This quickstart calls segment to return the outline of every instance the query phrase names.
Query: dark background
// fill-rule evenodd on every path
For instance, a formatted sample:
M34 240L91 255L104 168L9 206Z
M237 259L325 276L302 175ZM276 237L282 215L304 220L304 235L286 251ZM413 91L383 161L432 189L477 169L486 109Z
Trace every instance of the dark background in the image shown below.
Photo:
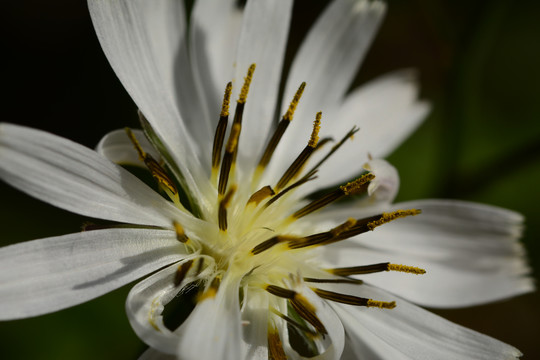
M540 3L532 1L493 0L489 1L441 0L412 0L408 1L389 1L389 10L380 32L357 78L356 85L388 71L414 66L420 70L423 97L433 102L433 110L426 122L390 159L400 172L402 183L399 200L422 198L458 198L493 204L519 211L527 216L527 229L523 240L528 250L531 264L536 269L540 267L539 224L540 142L540 21ZM50 131L93 148L107 131L126 126L137 127L136 108L108 65L95 36L84 1L60 0L49 2L38 0L21 0L4 4L2 13L3 81L2 121L26 125ZM30 319L0 323L0 357L7 359L135 359L146 347L133 335L124 312L124 301L129 290L129 285L94 301L56 313ZM460 310L436 311L446 318L514 345L525 353L525 359L540 358L538 335L540 295L531 294L499 303ZM79 231L84 218L50 207L0 183L2 245L43 237ZM287 64L310 24L325 5L326 1L296 1Z

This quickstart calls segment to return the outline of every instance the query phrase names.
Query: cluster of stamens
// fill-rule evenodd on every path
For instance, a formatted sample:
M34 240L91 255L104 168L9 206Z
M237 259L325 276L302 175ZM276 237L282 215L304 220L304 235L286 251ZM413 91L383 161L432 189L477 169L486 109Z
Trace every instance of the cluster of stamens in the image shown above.
M211 255L224 257L215 263L223 264L214 277L208 280L197 301L216 295L222 278L233 261L244 264L243 281L249 288L262 290L276 298L285 299L288 311L295 314L296 320L273 306L269 309L278 318L310 337L325 336L327 331L317 315L317 310L304 295L290 287L288 279L301 273L303 259L298 252L308 253L310 249L335 243L367 232L396 219L419 214L420 210L412 209L395 211L358 219L350 218L341 224L326 231L305 235L290 232L293 223L331 204L348 197L365 195L370 182L376 177L373 173L366 173L358 178L312 200L306 205L279 219L279 226L270 229L275 235L250 235L249 240L244 235L265 227L259 225L264 213L275 207L297 188L314 179L319 168L326 161L348 140L359 130L355 126L339 141L310 170L304 171L312 154L329 142L329 138L319 139L322 113L317 113L308 143L283 174L274 186L266 185L251 194L242 205L234 198L247 187L233 183L244 110L255 69L254 63L248 71L241 89L227 140L226 136L229 125L229 112L232 83L226 85L219 121L216 128L212 152L210 181L215 186L217 194L215 218L203 218L219 227L220 246L231 250L213 251ZM319 269L320 277L301 277L303 283L345 283L361 285L362 281L351 276L388 271L395 271L413 274L424 274L425 270L415 267L388 263L382 263L350 267ZM266 146L252 176L250 189L259 183L275 151L293 118L306 84L302 83ZM182 211L189 211L182 205L177 187L165 168L142 149L133 133L127 128L128 135L138 152L140 159L144 162L159 186ZM322 299L350 305L388 309L395 308L396 302L387 302L338 293L310 286L311 290ZM275 324L270 321L268 335L269 350L275 360L284 358L284 349ZM179 266L175 284L179 285L189 271L200 271L204 261L190 260ZM181 224L173 222L178 240L189 246L191 239ZM244 219L229 219L230 208L238 209ZM298 261L282 260L278 257L285 253L292 253ZM264 253L277 264L273 270L271 261L265 259ZM262 271L271 272L272 276L265 275ZM289 202L284 211L291 207Z

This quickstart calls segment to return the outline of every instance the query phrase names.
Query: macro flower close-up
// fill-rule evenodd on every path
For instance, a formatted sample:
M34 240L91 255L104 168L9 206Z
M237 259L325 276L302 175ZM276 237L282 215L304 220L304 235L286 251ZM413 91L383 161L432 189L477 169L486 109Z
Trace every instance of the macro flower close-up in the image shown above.
M7 184L43 202L87 218L81 231L15 243L0 248L0 320L15 320L34 317L77 306L136 281L125 298L125 311L133 332L148 346L142 359L513 359L523 355L516 347L447 320L423 308L462 308L506 299L535 290L521 240L525 217L509 209L454 199L429 199L396 201L401 183L398 171L386 158L417 130L433 108L420 94L416 70L395 70L353 86L354 78L381 26L388 5L378 0L333 0L324 7L287 63L289 32L294 21L292 0L274 1L199 0L186 4L180 0L88 0L88 9L98 40L112 69L135 104L138 125L114 130L102 137L94 150L49 132L7 122L0 124L0 178ZM106 325L110 314L97 314L88 320ZM27 209L28 220L39 215Z

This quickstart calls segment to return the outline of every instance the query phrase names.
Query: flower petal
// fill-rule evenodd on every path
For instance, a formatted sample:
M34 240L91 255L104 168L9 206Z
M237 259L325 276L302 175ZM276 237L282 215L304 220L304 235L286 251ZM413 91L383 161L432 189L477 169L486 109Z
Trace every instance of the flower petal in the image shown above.
M133 144L123 129L119 129L106 134L100 141L96 147L96 151L114 163L136 166L145 167L144 162L140 160L139 156ZM159 159L160 155L155 150L147 139L143 132L139 130L132 130L144 151L150 154L155 159Z
M342 284L326 287L330 290L357 296L384 301L396 301L397 305L393 310L377 309L338 304L332 305L343 321L347 332L363 341L357 345L355 349L363 358L376 353L376 359L413 359L417 360L428 359L513 359L518 357L522 354L515 348L490 337L452 323L425 310L368 285L348 285Z
M321 131L325 132L340 124L341 120L333 116L340 105L374 37L385 12L385 4L379 1L364 1L344 0L331 3L309 32L293 62L287 82L281 106L282 114L286 110L298 87L304 80L307 85L293 120L276 151L274 158L282 160L285 166L289 166L289 159L296 157L308 141L316 112L323 111ZM336 138L345 135L331 132Z
M238 40L242 24L242 10L237 6L238 2L234 0L223 0L219 1L205 0L200 0L195 3L190 20L190 54L191 64L196 82L196 87L199 92L203 105L205 116L209 118L214 131L218 119L224 90L227 83L233 79L234 69L231 65L235 60ZM209 145L207 151L212 150ZM213 134L213 130L209 135Z
M218 359L236 360L245 358L243 354L245 349L242 345L242 335L240 311L238 295L238 289L239 280L224 278L216 295L212 297L208 297L198 303L190 315L178 330L180 339L177 354L179 358L188 360L209 359Z
M356 238L326 249L329 256L336 256L335 262L342 266L354 266L373 263L386 262L415 266L425 269L427 273L420 276L391 272L366 275L363 279L375 285L421 305L433 307L456 307L469 306L507 298L532 291L534 287L532 281L527 275L530 271L526 263L522 246L518 241L521 234L523 217L511 211L490 206L460 201L446 200L423 200L393 205L393 209L405 209L416 208L422 210L422 214L411 218L401 219L377 228L372 232L363 234ZM349 216L355 216L354 212L349 212Z
M194 282L204 277L207 271L204 270L196 275L190 268L182 280L181 284L176 284L176 278L178 270L185 264L190 265L188 261L197 259L199 255L190 255L183 258L183 261L170 266L147 278L135 285L130 292L126 301L126 311L131 325L138 337L151 347L156 349L165 354L176 354L178 343L178 335L166 327L163 322L162 314L164 307L176 296L183 291ZM206 258L207 269L213 263L213 259Z
M382 159L375 159L367 162L363 167L366 170L372 173L376 177L370 183L368 187L368 194L371 198L370 200L381 202L390 203L395 199L399 189L400 180L396 168L386 161Z
M183 2L174 0L138 1L121 0L105 1L89 0L88 4L93 23L102 47L112 67L126 89L165 144L177 163L190 189L195 192L204 184L194 181L193 176L202 179L202 169L196 153L197 144L189 135L177 104L177 98L176 81L191 81L189 78L179 79L180 75L186 75L184 69L187 56L183 47L185 28L185 16Z
M119 166L112 163L88 148L54 135L41 131L9 124L0 124L0 176L4 181L36 198L72 212L91 217L121 222L148 225L165 226L170 227L174 218L184 225L193 224L196 220L180 211L134 176Z
M244 11L244 19L238 45L238 51L235 64L235 75L233 85L233 99L237 99L247 70L251 64L255 63L257 67L251 85L244 112L244 120L239 142L239 164L246 164L245 168L250 169L249 165L254 165L268 135L269 129L273 123L283 62L291 15L292 5L292 0L282 0L277 7L275 1L261 0L254 0L248 2Z
M36 240L8 246L0 249L0 316L2 320L30 317L55 311L82 303L113 290L185 256L183 247L176 239L175 232L164 230L136 229L109 229L91 231Z

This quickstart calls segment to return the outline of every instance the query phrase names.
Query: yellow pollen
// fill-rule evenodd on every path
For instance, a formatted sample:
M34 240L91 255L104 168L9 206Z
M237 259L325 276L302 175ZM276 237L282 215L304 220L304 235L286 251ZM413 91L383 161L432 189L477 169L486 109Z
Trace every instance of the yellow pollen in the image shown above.
M316 147L319 140L319 134L322 115L322 112L318 112L316 115L316 118L313 125L313 130L309 141L308 144L309 147L314 148Z
M229 111L230 99L232 91L232 84L230 81L226 86L226 88L224 94L222 106L220 116L222 117L226 117L229 115Z
M427 273L425 272L427 271L423 269L418 267L402 265L398 264L388 264L387 269L388 267L388 271L395 271L414 274L418 275Z
M284 119L288 121L292 121L294 113L297 107L301 97L305 88L306 84L305 82L302 82L289 106L289 107L283 118Z
M252 64L249 68L246 76L244 79L244 83L241 89L238 101L236 102L240 103L244 103L246 102L250 86L256 66L256 64Z
M367 224L367 226L370 230L374 230L377 227L394 220L400 218L402 218L408 216L413 216L417 215L421 213L421 211L417 209L411 209L407 210L397 210L393 212L389 213L383 213L381 218L378 220L373 221Z
M371 181L375 178L375 175L371 173L367 173L359 178L351 182L350 182L343 186L340 186L340 188L344 193L346 195L354 195L360 192L363 192L365 189L364 185Z
M226 147L226 151L230 153L234 152L238 144L238 139L240 134L241 128L241 124L237 123L233 125Z
M395 301L390 302L378 301L370 299L367 302L367 307L377 307L381 309L392 309L396 307L396 305Z

